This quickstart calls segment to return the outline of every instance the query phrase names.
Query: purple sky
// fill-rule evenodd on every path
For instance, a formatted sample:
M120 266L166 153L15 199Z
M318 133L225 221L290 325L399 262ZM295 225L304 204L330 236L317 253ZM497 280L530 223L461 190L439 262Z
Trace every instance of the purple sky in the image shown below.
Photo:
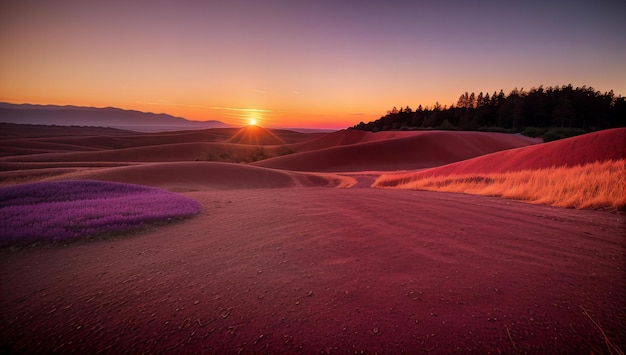
M197 120L214 119L237 125L252 117L267 126L340 128L377 118L393 106L451 104L465 91L495 91L567 84L592 86L601 91L614 90L616 94L626 95L626 39L626 1L326 1L8 1L0 0L0 101L118 107L171 114Z

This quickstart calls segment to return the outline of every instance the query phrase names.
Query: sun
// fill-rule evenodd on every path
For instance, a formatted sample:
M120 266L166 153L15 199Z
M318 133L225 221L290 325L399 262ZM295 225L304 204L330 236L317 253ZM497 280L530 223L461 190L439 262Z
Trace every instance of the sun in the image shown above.
M257 120L254 118L250 118L249 121L249 125L251 126L255 126L257 124Z

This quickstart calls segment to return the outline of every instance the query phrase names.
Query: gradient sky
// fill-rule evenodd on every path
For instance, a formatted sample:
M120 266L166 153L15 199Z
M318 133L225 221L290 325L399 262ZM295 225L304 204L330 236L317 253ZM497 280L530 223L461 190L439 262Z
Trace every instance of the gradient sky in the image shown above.
M534 1L409 1L303 0L111 1L66 1L0 0L0 102L115 107L176 115L195 120L217 119L230 124L243 124L252 116L263 126L343 128L378 118L393 107L455 103L462 92L485 92L567 84L592 86L597 90L626 94L626 1Z

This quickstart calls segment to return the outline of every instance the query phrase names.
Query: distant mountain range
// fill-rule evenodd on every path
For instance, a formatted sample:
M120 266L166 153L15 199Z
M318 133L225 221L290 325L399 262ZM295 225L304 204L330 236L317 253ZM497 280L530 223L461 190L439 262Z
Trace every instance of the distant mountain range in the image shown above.
M69 126L85 126L108 127L146 132L159 131L167 131L191 129L224 128L229 126L219 121L214 120L206 121L191 121L186 119L165 114L159 114L128 110L111 107L102 108L69 106L19 104L0 103L0 122L10 123Z

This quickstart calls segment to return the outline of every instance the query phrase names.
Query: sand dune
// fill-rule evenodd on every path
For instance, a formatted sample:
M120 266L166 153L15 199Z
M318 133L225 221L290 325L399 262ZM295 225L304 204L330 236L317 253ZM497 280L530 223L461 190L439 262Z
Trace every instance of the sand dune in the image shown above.
M433 131L392 131L372 132L356 130L343 130L332 133L325 134L315 138L291 145L293 148L299 152L330 148L338 146L348 145L393 139L400 138L413 137L417 135L429 134Z
M45 137L56 136L96 136L94 135L102 136L113 135L136 134L137 132L112 128L98 127L74 126L35 125L28 124L0 123L0 139L25 138Z
M111 167L129 165L135 165L139 163L123 162L102 162L96 161L56 162L52 161L42 162L7 162L5 161L0 164L0 171L25 171L29 170L58 168L62 167L66 168L73 167Z
M626 160L625 147L626 129L614 129L589 134L554 142L490 154L446 166L418 171L381 174L371 187L411 189L496 196L561 207L574 208L596 208L616 210L626 210L625 167Z
M87 169L92 169L106 167L114 167L130 165L134 163L114 162L2 162L0 165L0 186L9 186L17 184L40 181Z
M611 160L621 160L626 158L626 127L595 132L579 136L547 143L498 152L477 157L469 160L427 170L416 172L411 176L417 177L451 175L499 173L547 168L555 166L572 166Z
M200 131L190 131L155 133L126 132L113 130L105 134L93 135L90 128L84 128L85 134L79 135L80 128L70 129L68 135L54 128L46 135L40 126L33 130L38 133L32 137L27 130L13 130L11 138L0 141L1 147L6 148L18 146L26 148L31 147L42 148L46 143L53 147L57 145L64 145L94 149L114 149L182 143L203 142L226 142L236 131L232 129L215 129Z
M284 145L286 141L284 141L269 130L259 126L247 126L240 129L229 141L229 143L233 143L259 146L262 145Z
M121 161L144 162L191 160L210 161L247 162L288 153L294 151L285 144L310 139L318 134L306 134L282 130L271 131L258 127L239 129L213 129L198 131L147 133L128 132L113 130L103 130L104 134L93 137L91 128L84 128L85 136L79 136L77 126L69 130L70 134L63 134L62 130L52 129L46 134L40 126L30 126L36 134L30 134L27 129L10 126L9 139L0 140L0 161L10 162L36 162Z
M354 179L347 177L329 174L301 174L245 165L213 162L175 162L171 163L157 163L108 168L91 169L71 173L55 177L54 180L99 180L121 182L153 186L175 191L224 189L258 189L296 187L347 187L355 183Z
M152 162L183 161L214 161L239 162L248 162L268 156L274 156L288 152L287 148L280 146L265 147L237 144L208 142L202 143L197 142L193 143L161 144L157 145L133 148L111 149L85 152L81 151L30 154L0 158L0 161L11 162L91 162L97 161L106 162Z
M623 262L623 218L617 213L565 209L469 195L368 188L381 171L442 166L425 171L487 171L586 162L624 156L624 128L546 144L522 136L479 132L378 132L342 131L318 135L276 130L254 132L235 128L158 133L140 133L86 128L56 129L13 127L0 139L0 186L48 180L89 179L150 185L181 193L202 203L200 215L180 223L150 227L139 233L59 245L1 248L0 352L130 352L279 353L362 352L507 353L606 352L606 340L590 319L601 320L607 339L623 347L625 288ZM286 153L251 165L205 161L259 159Z
M347 145L361 143L366 136L371 135L371 133L369 132L354 130L341 130L333 133L325 134L303 142L296 143L291 146L300 152L330 148L343 145Z
M167 144L199 142L219 142L226 143L233 139L241 130L240 128L219 128L199 130L146 133L95 127L73 127L30 125L0 124L0 147L5 148L11 147L16 145L27 146L32 142L66 144L77 146L105 149L114 149ZM324 134L316 133L302 133L286 130L266 130L268 135L272 135L282 143L291 144L314 139Z
M52 128L47 136L39 126L33 138L23 129L14 129L10 139L0 141L4 156L0 158L0 162L118 162L122 163L135 162L215 161L230 162L255 162L256 166L298 171L336 172L347 171L416 169L438 166L492 152L532 144L538 141L523 136L480 132L457 132L435 131L405 132L382 132L376 133L348 130L322 134L310 134L281 130L268 130L261 127L252 127L190 131L153 133L133 133L111 130L100 136L79 136L73 129L71 135L63 135L62 131ZM93 134L92 130L85 129L86 134Z
M91 146L87 146L75 144L58 142L44 142L36 140L19 140L15 140L3 141L0 157L6 157L22 155L43 154L53 152L63 152L86 151L94 151L99 150L102 148Z
M279 169L302 171L331 171L398 170L430 168L502 150L526 146L537 143L537 140L518 135L481 132L459 132L439 131L417 132L386 132L378 133L347 131L340 131L302 145L301 149L320 149L272 158L253 163L254 165ZM329 145L333 146L329 148L321 148Z

